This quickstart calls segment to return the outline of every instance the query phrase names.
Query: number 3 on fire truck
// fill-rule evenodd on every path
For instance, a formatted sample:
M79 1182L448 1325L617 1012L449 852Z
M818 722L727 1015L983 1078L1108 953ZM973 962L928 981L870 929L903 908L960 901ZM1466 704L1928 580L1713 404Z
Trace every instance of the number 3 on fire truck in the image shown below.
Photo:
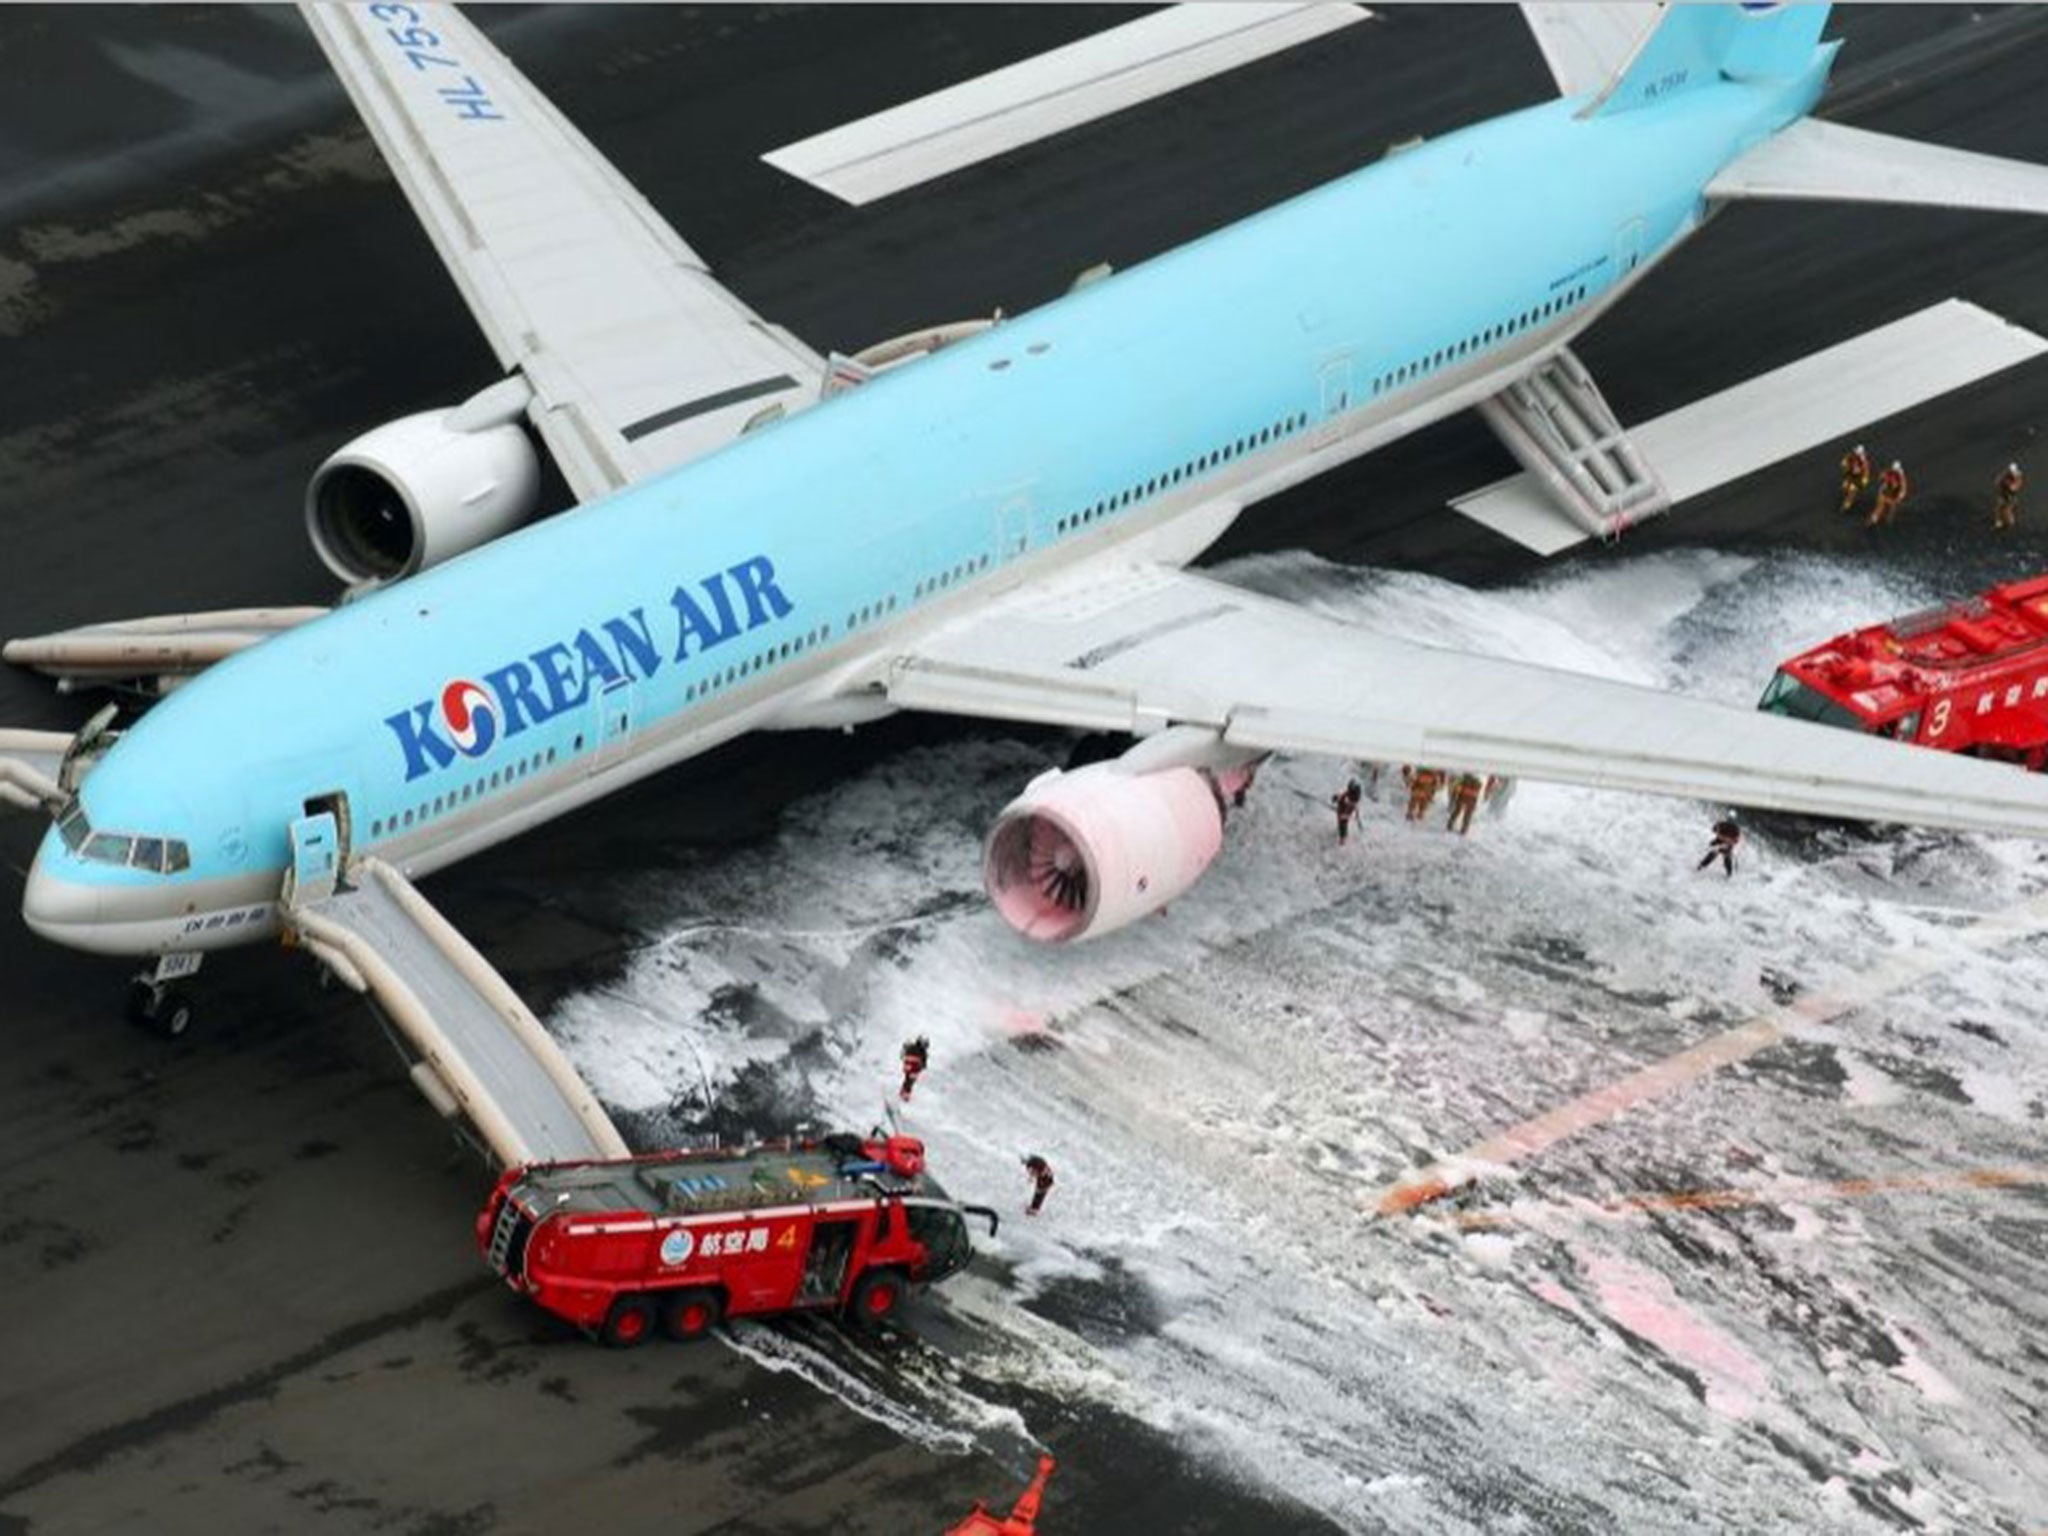
M1945 730L1949 722L1951 710L1951 700L1944 698L1937 701L1930 721L1928 735L1932 737L1941 735Z

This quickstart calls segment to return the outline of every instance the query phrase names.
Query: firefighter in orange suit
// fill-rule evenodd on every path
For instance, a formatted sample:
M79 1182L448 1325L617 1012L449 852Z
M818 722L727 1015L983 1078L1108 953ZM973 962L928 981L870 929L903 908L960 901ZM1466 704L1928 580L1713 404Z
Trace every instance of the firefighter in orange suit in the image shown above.
M2012 529L2016 524L2019 511L2019 497L2024 485L2024 477L2017 463L2010 463L1995 483L1994 529L2002 531Z
M928 1037L920 1035L905 1041L901 1051L902 1080L899 1098L906 1102L910 1100L917 1082L927 1067L930 1047Z
M1857 444L1842 457L1841 464L1841 493L1840 510L1844 515L1852 512L1871 482L1872 464L1863 445Z
M1450 793L1450 804L1447 829L1468 836L1472 818L1480 799L1484 782L1480 776L1472 773L1462 773L1452 781Z
M1866 520L1866 527L1887 526L1895 520L1899 509L1909 494L1909 482L1900 462L1894 459L1879 476L1876 499Z
M1425 818L1442 784L1443 776L1439 770L1428 768L1415 768L1409 780L1409 800L1406 818L1410 823L1419 822Z

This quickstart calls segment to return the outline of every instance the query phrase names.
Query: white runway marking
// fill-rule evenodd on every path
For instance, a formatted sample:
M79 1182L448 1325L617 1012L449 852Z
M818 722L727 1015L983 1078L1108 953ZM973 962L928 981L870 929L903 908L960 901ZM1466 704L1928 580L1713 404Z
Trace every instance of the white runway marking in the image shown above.
M1786 1038L1783 1025L1795 1020L1824 1023L1902 989L1953 962L1947 952L1902 950L1828 994L1802 997L1492 1137L1382 1189L1365 1201L1366 1209L1379 1216L1403 1213L1443 1197L1488 1169L1525 1161L1558 1143L1684 1087L1721 1068L1743 1060ZM1956 943L1973 954L2028 934L2048 932L2048 895L1979 918Z

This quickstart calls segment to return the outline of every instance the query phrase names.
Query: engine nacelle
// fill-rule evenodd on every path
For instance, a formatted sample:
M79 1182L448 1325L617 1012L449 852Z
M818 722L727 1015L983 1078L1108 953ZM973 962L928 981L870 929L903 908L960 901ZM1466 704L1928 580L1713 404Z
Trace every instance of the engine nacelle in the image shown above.
M392 421L350 442L320 465L307 490L306 515L310 538L323 563L345 582L390 581L417 573L521 526L538 505L540 468L536 451L520 426L504 421L467 431L450 425L454 411L434 410Z
M986 840L983 864L985 886L998 911L1018 932L1041 942L1068 942L1113 931L1155 911L1187 891L1219 853L1224 811L1210 776L1189 766L1135 775L1116 763L1099 763L1069 773L1054 770L1040 776L1002 812Z

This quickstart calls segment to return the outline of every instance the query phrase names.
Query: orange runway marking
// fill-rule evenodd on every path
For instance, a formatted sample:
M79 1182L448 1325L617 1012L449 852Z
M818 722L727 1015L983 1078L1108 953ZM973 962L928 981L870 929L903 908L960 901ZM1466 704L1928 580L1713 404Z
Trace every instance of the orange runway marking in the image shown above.
M1786 1181L1749 1188L1647 1193L1579 1203L1548 1202L1493 1212L1465 1212L1449 1218L1460 1230L1489 1230L1559 1217L1621 1218L1660 1211L1717 1210L1896 1194L2048 1185L2048 1168L1979 1169L1956 1173L1822 1181Z
M1513 1164L1528 1159L1563 1140L1614 1119L1635 1106L1661 1098L1725 1066L1744 1060L1784 1038L1784 1026L1797 1021L1823 1023L1902 989L1948 963L1950 951L1932 954L1917 948L1899 952L1854 978L1834 993L1808 996L1758 1015L1755 1019L1515 1126L1453 1157L1412 1173L1364 1200L1367 1211L1379 1217L1407 1213L1440 1199L1473 1179L1473 1166ZM1954 942L1967 950L1981 950L2048 929L2048 894L1982 917Z

